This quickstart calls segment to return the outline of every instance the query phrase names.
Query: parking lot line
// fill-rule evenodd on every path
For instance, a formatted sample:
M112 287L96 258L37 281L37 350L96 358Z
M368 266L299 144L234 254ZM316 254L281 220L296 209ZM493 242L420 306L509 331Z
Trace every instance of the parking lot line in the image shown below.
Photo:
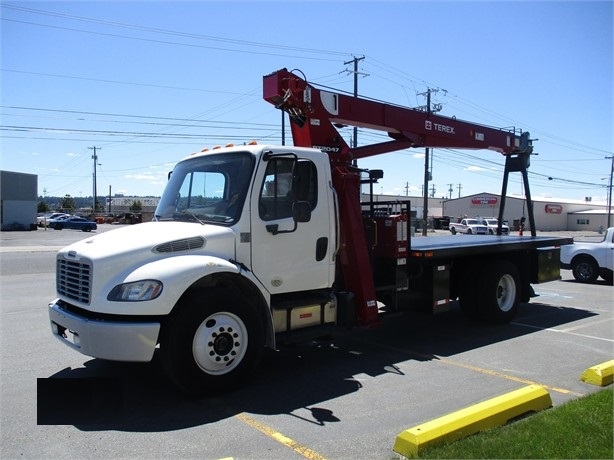
M609 318L601 321L588 323L584 325L581 325L563 329L550 328L546 328L534 325L524 323L514 322L509 323L518 326L541 330L566 334L597 340L614 343L614 339L607 338L572 332L573 330L603 322L613 321Z
M473 371L496 377L512 381L529 385L535 385L540 386L548 390L568 395L580 396L584 396L583 394L557 387L553 387L534 381L513 376L489 369L486 369L471 365L439 357L438 361L443 363L452 365Z
M577 396L584 396L583 394L562 388L554 387L530 380L517 377L492 370L486 369L471 365L452 360L436 355L429 355L422 353L415 352L397 347L388 346L368 340L362 339L354 339L356 340L383 348L390 349L411 356L416 356L442 363L459 367L476 372L512 381L529 385L538 385L548 390L563 394Z
M310 460L325 460L327 458L314 451L285 436L268 425L264 424L244 413L239 413L235 417L252 427L285 446L290 448L304 457Z

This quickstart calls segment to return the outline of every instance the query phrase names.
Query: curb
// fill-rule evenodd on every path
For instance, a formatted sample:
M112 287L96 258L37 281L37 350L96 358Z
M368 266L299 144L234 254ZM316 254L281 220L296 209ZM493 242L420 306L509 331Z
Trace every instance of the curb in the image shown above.
M585 370L581 376L580 380L587 383L597 385L602 387L613 383L614 379L614 360L612 360L607 362L591 367Z
M454 441L487 429L492 427L504 425L510 421L526 414L542 410L552 406L552 402L549 392L539 385L530 385L520 389L468 407L401 432L397 437L392 450L407 457L416 456L422 448L438 443Z

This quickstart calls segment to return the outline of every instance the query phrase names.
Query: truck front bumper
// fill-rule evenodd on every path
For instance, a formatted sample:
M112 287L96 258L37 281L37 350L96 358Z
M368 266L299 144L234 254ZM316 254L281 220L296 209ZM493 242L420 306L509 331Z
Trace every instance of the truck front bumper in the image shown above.
M51 328L54 336L68 346L87 356L104 359L118 361L145 362L152 361L160 329L160 322L128 322L93 320L67 311L60 306L61 301L57 299L49 304L49 315Z

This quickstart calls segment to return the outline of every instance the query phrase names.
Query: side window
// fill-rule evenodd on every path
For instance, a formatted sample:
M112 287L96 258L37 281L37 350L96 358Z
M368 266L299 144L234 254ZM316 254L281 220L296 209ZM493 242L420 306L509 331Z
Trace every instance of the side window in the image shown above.
M305 201L309 202L313 211L317 203L317 171L313 162L304 159L296 160L292 158L272 158L268 163L259 198L259 215L262 220L267 221L292 217L292 206L295 201Z

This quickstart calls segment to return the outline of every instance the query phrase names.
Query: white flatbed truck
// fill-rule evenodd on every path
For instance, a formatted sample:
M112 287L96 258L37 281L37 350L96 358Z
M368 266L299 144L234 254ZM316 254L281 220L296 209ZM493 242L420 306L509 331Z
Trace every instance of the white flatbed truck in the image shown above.
M329 335L339 328L380 326L381 315L405 310L419 301L436 313L445 311L457 299L467 315L494 322L511 321L521 302L530 301L532 284L559 279L559 246L571 243L571 239L530 236L479 236L463 239L453 236L410 238L409 203L360 203L360 185L376 183L382 172L358 169L353 160L409 147L446 146L496 150L506 156L505 189L509 172L520 171L525 179L532 146L528 136L409 109L320 90L285 69L264 77L264 98L289 114L295 146L241 145L199 152L177 163L162 196L153 221L106 232L67 246L57 254L57 298L48 305L52 335L82 354L107 360L147 362L157 353L170 379L188 394L207 394L239 384L255 368L265 347L275 348L286 342ZM334 128L339 124L351 124L388 131L391 141L351 149ZM528 195L529 217L533 225L531 201Z

